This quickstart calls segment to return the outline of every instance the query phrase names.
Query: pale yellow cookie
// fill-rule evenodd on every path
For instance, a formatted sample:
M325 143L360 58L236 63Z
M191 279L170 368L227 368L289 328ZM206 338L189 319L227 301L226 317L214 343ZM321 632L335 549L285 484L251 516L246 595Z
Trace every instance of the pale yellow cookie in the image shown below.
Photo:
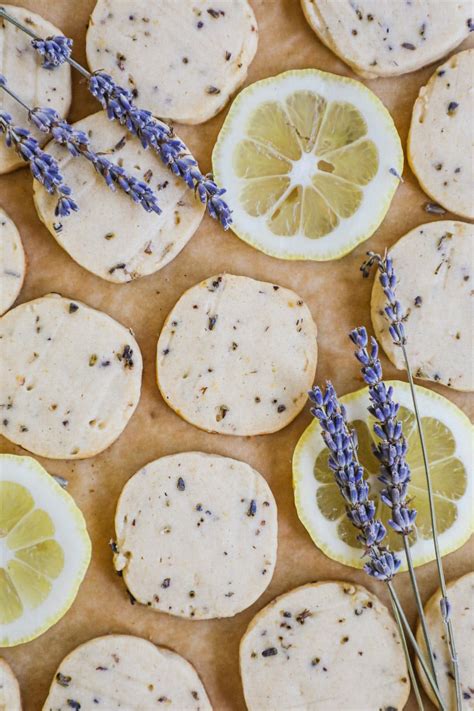
M0 711L21 711L22 705L21 706L20 688L17 680L12 670L5 660L0 657Z
M248 68L256 52L258 38L257 23L251 6L247 0L144 0L98 0L90 19L87 37L87 59L92 70L103 70L111 75L116 82L132 91L139 106L149 109L157 116L188 124L202 123L218 113L247 76Z
M22 287L25 275L26 265L25 253L22 244L20 235L14 223L4 210L0 208L0 316L10 308L18 296Z
M294 419L304 406L308 390L313 384L317 359L316 326L308 308L300 296L287 288L241 276L223 274L211 277L191 288L182 295L167 318L159 338L157 350L157 369L158 385L166 403L187 421L204 430L233 435L253 435L273 432L282 429Z
M179 655L165 648L156 646L149 641L136 636L113 634L93 639L77 647L62 661L53 679L48 696L43 707L43 711L67 711L76 710L91 711L96 708L110 711L118 709L125 711L154 711L161 708L183 711L212 711L211 705L201 681L193 666Z
M414 377L441 383L455 390L474 390L474 371L472 360L474 345L474 308L472 294L474 275L474 226L456 221L435 221L421 225L403 236L390 250L398 280L396 295L402 306L406 317L404 324L407 340L406 349ZM372 291L371 312L375 333L387 355L396 367L403 370L405 366L401 347L394 345L389 330L389 323L384 311L387 301L380 284L377 273Z
M240 666L246 704L249 711L300 711L304 709L315 711L374 711L393 709L403 709L410 692L410 684L403 650L396 625L387 609L378 598L363 587L344 582L330 581L302 586L278 597L254 617L242 639L240 647Z
M264 591L271 581L277 555L277 509L271 490L263 477L246 463L226 457L198 452L185 452L164 457L146 465L127 482L118 501L115 519L116 538L114 561L115 568L122 573L125 584L135 599L153 609L192 619L206 619L232 616L251 605Z
M0 354L3 375L0 379L0 433L13 442L38 455L56 459L73 459L90 457L102 451L115 441L126 426L138 403L141 387L142 359L139 347L131 331L107 315L75 300L51 294L13 308L0 319Z
M432 199L447 210L467 219L474 219L474 120L474 49L458 53L437 69L426 86L422 87L414 105L407 146L407 154L410 165L422 188Z
M326 45L358 74L368 78L396 76L414 71L443 57L460 44L469 35L472 19L472 3L467 0L356 0L301 0L303 10L308 22L319 38Z

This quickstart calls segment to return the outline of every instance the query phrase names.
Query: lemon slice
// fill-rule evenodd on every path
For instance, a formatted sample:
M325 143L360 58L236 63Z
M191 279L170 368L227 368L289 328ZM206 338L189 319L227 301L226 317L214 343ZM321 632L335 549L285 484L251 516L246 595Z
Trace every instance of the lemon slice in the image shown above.
M91 545L82 514L69 494L32 458L1 454L0 462L0 647L10 647L32 640L44 632L64 615L73 602L90 561Z
M290 71L255 83L243 90L235 100L223 125L213 152L213 168L217 181L228 189L226 197L233 211L232 229L242 239L267 254L284 259L327 260L341 257L374 233L386 214L403 169L403 151L393 120L381 101L360 82L314 69Z
M467 541L473 530L472 496L473 488L472 426L465 414L447 399L423 387L416 386L417 395L427 447L436 509L440 548L443 555L459 548ZM296 446L293 458L293 479L296 505L299 517L315 543L328 557L355 568L364 567L363 550L356 539L357 532L346 517L344 503L327 463L328 453L321 436L319 423L315 420L305 431ZM434 559L428 501L420 442L414 416L409 386L401 381L392 381L395 401L400 403L399 419L403 422L403 430L408 442L407 460L411 470L411 483L408 491L413 507L417 509L416 528L411 541L413 559L416 567ZM387 542L394 551L402 552L403 539L387 525L391 510L378 499L381 485L377 478L379 473L378 463L371 450L374 437L372 430L373 417L367 412L368 398L368 387L340 398L347 409L348 420L357 432L359 443L359 458L367 473L370 483L370 495L377 503L377 515L387 528Z

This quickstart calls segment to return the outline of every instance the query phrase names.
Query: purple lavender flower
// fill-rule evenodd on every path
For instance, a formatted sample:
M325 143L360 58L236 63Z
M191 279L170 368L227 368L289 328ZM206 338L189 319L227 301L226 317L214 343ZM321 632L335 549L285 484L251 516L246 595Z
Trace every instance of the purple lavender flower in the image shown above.
M51 135L54 141L65 147L75 157L82 156L90 162L112 190L118 188L128 194L135 202L139 204L148 212L162 213L158 205L156 196L150 187L144 182L127 173L123 168L110 161L103 156L97 154L92 150L88 136L82 131L74 129L67 121L63 120L53 108L35 108L29 112L30 119L38 129Z
M72 51L73 41L65 36L52 36L45 39L32 39L32 47L43 57L43 66L45 69L52 70L61 65L69 59Z
M380 520L375 517L375 504L369 497L369 487L364 475L364 471L357 458L357 443L353 433L348 427L345 408L339 402L332 383L327 382L324 395L319 387L313 387L308 396L313 404L311 412L319 420L324 441L330 452L328 463L341 493L346 503L346 512L349 519L359 531L358 539L366 550L370 560L363 568L368 574L379 580L390 581L400 566L401 560L386 547L381 545L386 533L385 528Z
M41 149L38 142L27 129L13 125L13 121L11 115L4 111L0 111L0 132L4 134L7 147L13 148L19 157L29 165L33 177L45 187L49 194L57 194L59 198L55 210L55 216L67 217L72 211L77 211L78 207L71 196L71 190L65 183L57 163L52 156Z
M396 298L395 291L397 283L397 279L393 267L393 260L386 253L384 257L373 252L367 252L369 258L362 264L361 269L364 277L368 277L372 266L376 264L380 273L379 280L388 302L384 310L390 324L389 329L390 334L395 345L402 346L406 345L406 336L403 322L405 318L403 310L400 303Z
M371 346L368 350L368 337L365 327L352 330L349 337L356 346L355 356L361 364L361 370L364 380L369 386L369 396L371 403L368 410L377 419L373 429L380 441L372 448L381 466L381 473L379 479L385 487L381 492L381 500L391 508L392 516L388 523L398 533L407 535L412 532L417 512L406 505L407 490L410 479L410 470L406 461L407 443L403 434L401 421L397 419L399 405L393 401L393 388L383 382L382 368L378 355L378 345L376 339L371 337Z
M175 136L173 130L167 125L154 118L150 111L137 108L134 104L132 93L116 84L110 76L102 72L96 72L89 77L89 90L99 101L107 113L109 119L118 121L131 133L139 138L144 148L152 148L175 175L183 179L190 189L194 189L202 203L206 205L209 215L220 222L226 230L232 222L231 211L226 202L222 199L225 189L219 188L210 175L203 175L200 171L197 163L189 154L183 142Z

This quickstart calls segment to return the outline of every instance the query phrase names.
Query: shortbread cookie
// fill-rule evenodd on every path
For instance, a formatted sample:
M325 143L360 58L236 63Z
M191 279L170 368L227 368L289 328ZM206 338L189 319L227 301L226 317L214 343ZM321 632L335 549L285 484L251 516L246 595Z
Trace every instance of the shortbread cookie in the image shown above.
M138 344L130 331L107 315L73 299L66 299L54 293L10 309L0 320L0 357L2 364L2 376L0 380L0 432L9 440L38 455L56 459L79 459L92 456L105 449L116 440L126 426L138 403L141 385L142 359Z
M4 75L15 91L28 106L54 108L63 118L67 115L71 102L71 70L66 62L53 70L42 69L43 58L33 49L30 37L9 22L0 19L0 74ZM2 5L7 12L38 35L44 37L62 34L61 30L40 16L25 8L8 5ZM6 111L12 116L14 125L25 127L43 144L47 141L47 136L36 128L29 122L27 113L23 107L3 91L0 91L0 110ZM3 139L0 142L0 174L7 173L16 168L27 165L12 148L7 148Z
M458 659L461 685L462 707L464 711L472 711L474 707L474 659L473 655L474 643L474 572L470 572L448 584L448 595L451 606L451 618L453 626ZM456 696L449 650L446 640L446 634L445 627L440 614L440 604L441 594L439 589L428 601L424 609L428 627L429 636L433 649L435 666L441 695L445 702L448 709L454 709L456 705ZM418 674L426 693L436 706L436 701L431 687L416 660L418 668ZM424 648L424 640L421 625L418 623L417 636L418 643Z
M183 418L201 429L222 434L253 435L274 432L288 425L302 409L314 379L317 357L316 328L309 309L297 294L280 286L243 277L224 274L209 278L186 291L169 314L158 341L157 358L158 385L165 401Z
M12 670L5 660L0 657L0 711L21 711L21 701L19 684Z
M58 161L67 184L71 187L80 210L63 219L54 216L57 198L48 194L42 185L34 181L35 204L40 218L58 242L78 264L101 278L114 282L124 282L156 272L170 262L184 247L200 224L205 208L183 180L174 176L152 149L145 150L138 139L130 135L126 128L108 120L104 112L98 112L73 125L88 134L95 149L106 154L109 160L120 165L138 178L145 180L156 193L162 213L147 212L122 191L113 192L89 162L81 158L72 159L66 149L52 142L46 148Z
M188 452L164 457L149 464L132 477L124 487L118 503L115 520L116 536L114 563L116 569L122 572L125 583L134 598L154 609L193 619L204 619L233 616L250 605L264 592L271 580L276 560L277 546L277 509L272 493L264 478L247 464L230 458L196 452Z
M218 113L247 76L247 71L257 49L258 34L255 16L247 0L178 0L125 0L119 3L112 0L98 0L91 17L87 37L87 56L90 69L107 71L121 85L130 89L141 107L150 109L157 116L189 124L202 123Z
M258 613L249 626L240 644L240 663L245 699L249 711L265 711L307 709L313 711L339 711L346 709L357 711L403 709L409 695L410 687L405 658L395 622L379 599L361 586L332 581L305 585L279 597Z
M43 706L43 711L68 711L72 709L88 711L96 708L108 711L119 709L126 711L154 711L163 707L178 711L213 711L204 688L193 666L179 655L165 648L159 647L144 639L129 635L110 635L93 639L79 646L62 661L51 685L49 694Z
M472 354L474 346L473 322L474 318L472 293L474 277L474 227L466 223L451 221L437 221L419 226L400 239L390 250L398 280L397 295L407 318L404 323L407 339L406 348L413 373L418 378L435 381L457 390L474 390L474 373L472 365ZM385 314L386 299L376 274L372 293L371 314L375 332L387 355L397 368L404 369L404 358L400 347L394 345L389 332L389 324Z
M304 13L309 23L320 39L324 43L359 75L368 78L395 76L414 71L443 57L455 48L467 37L472 26L472 6L470 0L416 0L391 2L374 0L301 0Z
M422 87L414 105L407 146L407 152L409 163L423 190L434 200L446 209L465 218L474 219L474 175L472 166L474 162L474 123L472 119L474 108L474 49L461 52L451 57L445 64L438 68L426 86Z
M8 215L0 207L0 315L9 309L15 301L19 294L24 280L26 266L25 255L20 236L18 231L14 223Z

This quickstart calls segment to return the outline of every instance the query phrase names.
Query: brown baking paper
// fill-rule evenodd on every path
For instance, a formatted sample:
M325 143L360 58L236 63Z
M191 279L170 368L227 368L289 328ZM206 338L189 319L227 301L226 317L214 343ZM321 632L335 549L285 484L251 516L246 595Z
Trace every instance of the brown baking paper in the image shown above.
M287 286L301 295L310 307L319 331L318 383L332 378L339 395L361 388L361 378L346 334L354 325L370 325L369 304L372 280L363 280L358 269L367 249L383 250L412 228L434 218L422 210L427 199L406 165L403 179L385 220L374 236L341 260L326 263L281 261L259 253L207 217L182 253L161 272L125 285L110 284L80 268L58 245L38 219L32 200L32 181L27 169L0 177L0 203L19 227L28 258L28 272L19 303L53 292L82 301L109 314L135 332L144 357L143 389L139 406L119 440L101 455L78 462L39 460L49 472L68 478L68 489L84 513L93 545L92 562L74 605L60 622L33 642L1 651L19 678L25 711L41 710L54 673L63 657L80 643L107 633L131 633L170 647L192 662L201 676L216 711L245 709L239 672L238 643L255 613L276 596L311 580L345 579L363 584L389 604L384 587L362 573L332 561L316 548L296 515L292 494L291 459L295 444L311 418L307 407L286 429L270 436L234 437L206 434L182 420L163 402L155 382L155 353L157 338L167 314L184 290L204 278L224 270ZM158 613L137 604L132 606L122 582L114 572L109 541L114 535L113 521L116 502L123 485L142 465L161 456L188 450L200 450L234 457L249 463L266 477L277 500L279 512L279 551L276 572L266 592L253 606L233 618L210 621L189 621ZM313 67L348 76L354 74L318 40L304 19L298 0L251 0L259 25L259 48L248 77L247 84L289 69ZM402 77L365 82L382 100L392 114L405 147L413 101L434 70L432 66ZM85 64L85 32L94 0L18 0L21 4L49 19L74 40L74 56ZM199 160L203 172L211 169L210 154L226 114L225 110L204 125L176 128ZM69 117L73 122L97 110L98 106L74 71L73 104ZM472 570L473 546L469 544L444 559L446 578L450 580ZM429 387L447 397L472 417L474 397L429 383ZM434 563L417 571L424 601L438 588ZM397 576L396 586L411 622L416 618L406 573ZM382 356L386 377L404 377ZM2 439L1 451L26 454L23 450ZM405 708L416 709L413 695Z

